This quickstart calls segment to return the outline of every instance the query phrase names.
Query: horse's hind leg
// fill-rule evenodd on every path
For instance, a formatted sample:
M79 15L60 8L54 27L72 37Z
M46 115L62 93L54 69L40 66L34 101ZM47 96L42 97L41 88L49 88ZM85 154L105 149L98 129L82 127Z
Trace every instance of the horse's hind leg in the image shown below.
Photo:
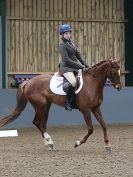
M106 150L107 150L111 151L111 147L109 141L109 140L107 132L107 128L104 120L101 112L100 107L95 107L97 108L93 109L93 111L92 111L97 120L100 124L103 130L104 137L104 141L106 144Z
M48 118L48 115L51 104L44 104L46 105L37 106L39 107L35 108L36 111L34 121L33 119L33 124L41 131L42 135L43 139L44 138L46 146L47 144L50 151L51 150L55 150L53 142L51 137L46 131L46 126Z
M84 143L85 143L88 138L93 132L93 127L91 118L91 114L89 110L84 110L86 111L82 111L84 117L88 130L87 134L82 138L80 139L82 140L77 140L75 144L75 147L77 147Z

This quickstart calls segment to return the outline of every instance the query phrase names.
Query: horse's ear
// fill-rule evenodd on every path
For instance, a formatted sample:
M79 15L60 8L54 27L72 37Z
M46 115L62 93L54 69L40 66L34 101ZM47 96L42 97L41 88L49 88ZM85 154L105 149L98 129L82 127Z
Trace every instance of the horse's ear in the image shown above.
M115 58L114 57L110 57L108 60L111 62L114 62L115 60Z
M117 63L120 64L121 64L121 58L120 56L117 60Z
M120 58L119 60L118 58L117 63L120 64L121 62Z
M110 57L109 56L108 61L112 62L112 57Z
M109 60L111 61L112 59L111 55L108 59Z
M115 57L111 57L110 60L110 61L114 62L118 62L116 63L121 64L122 59L121 58L119 55L118 59L115 59Z

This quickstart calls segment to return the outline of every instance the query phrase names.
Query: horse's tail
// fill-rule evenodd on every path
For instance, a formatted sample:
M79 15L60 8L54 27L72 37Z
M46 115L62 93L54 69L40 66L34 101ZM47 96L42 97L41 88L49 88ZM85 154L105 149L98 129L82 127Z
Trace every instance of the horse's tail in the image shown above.
M17 102L16 107L13 111L12 113L7 116L0 118L0 127L1 127L9 123L10 123L18 118L18 117L25 108L27 103L27 100L24 94L23 90L23 86L20 85L20 86L17 91L17 96L16 94L17 98Z

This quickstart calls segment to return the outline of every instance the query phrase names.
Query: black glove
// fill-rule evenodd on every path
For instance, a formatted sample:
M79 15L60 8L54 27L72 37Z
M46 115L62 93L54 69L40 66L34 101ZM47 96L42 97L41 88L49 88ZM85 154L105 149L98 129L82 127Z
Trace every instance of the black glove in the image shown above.
M89 65L87 64L84 65L84 66L89 69Z
M84 69L85 66L83 65L78 65L79 70L80 69Z

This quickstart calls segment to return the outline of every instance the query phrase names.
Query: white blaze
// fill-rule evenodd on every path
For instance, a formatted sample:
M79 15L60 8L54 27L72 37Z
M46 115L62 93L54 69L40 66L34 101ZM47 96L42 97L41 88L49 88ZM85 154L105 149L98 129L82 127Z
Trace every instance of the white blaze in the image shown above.
M118 70L118 73L120 77L120 70Z

